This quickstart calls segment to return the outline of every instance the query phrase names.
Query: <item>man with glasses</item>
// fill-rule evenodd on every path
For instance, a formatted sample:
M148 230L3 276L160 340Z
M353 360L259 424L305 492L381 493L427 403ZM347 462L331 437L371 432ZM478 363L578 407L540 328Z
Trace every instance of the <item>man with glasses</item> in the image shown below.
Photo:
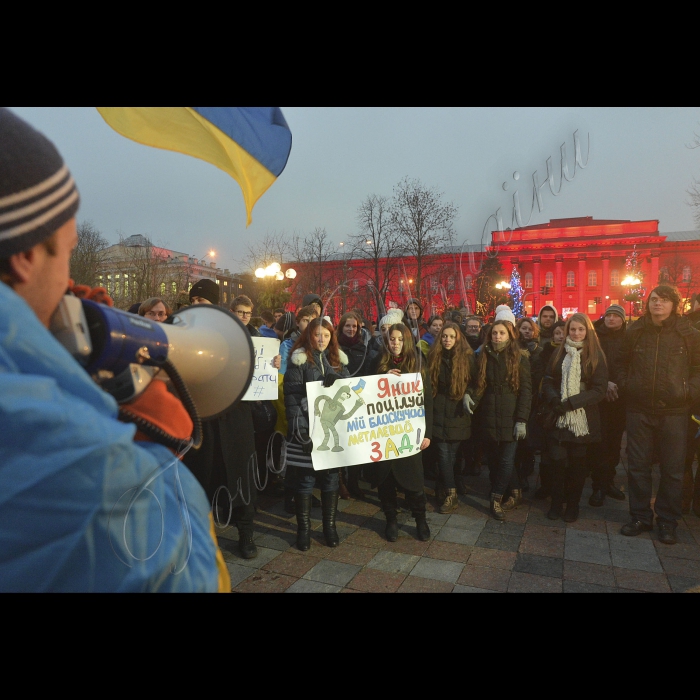
M466 339L474 352L479 346L479 337L482 325L480 319L475 316L467 317L465 328Z
M675 544L677 520L681 513L682 487L689 413L700 399L700 333L683 317L679 315L680 295L671 285L659 285L650 292L645 315L630 326L623 340L617 369L618 387L627 395L627 446L631 521L620 529L623 535L634 536L653 529L652 492L652 458L655 443L660 449L660 481L654 507L659 531L659 540L666 544Z

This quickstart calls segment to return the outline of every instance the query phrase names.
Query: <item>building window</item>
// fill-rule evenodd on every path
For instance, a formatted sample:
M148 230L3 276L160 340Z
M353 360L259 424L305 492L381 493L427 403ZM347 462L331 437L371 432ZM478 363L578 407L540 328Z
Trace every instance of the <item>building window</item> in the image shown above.
M216 281L217 286L218 285L220 285L220 281L218 278Z
M682 280L685 284L691 281L691 269L688 265L683 268L682 276Z
M243 287L242 283L241 285L240 283L238 286L239 289L242 289Z
M448 290L454 291L455 285L454 276L449 276L448 281Z
M398 286L399 292L403 292L404 290L404 281L402 278L399 282L399 288Z
M566 286L569 287L574 287L575 285L575 274L572 270L567 272L566 281Z
M619 286L620 282L620 274L618 270L612 270L610 276L610 285L613 286Z
M171 285L172 293L175 294L176 294L177 290L177 286L176 282L172 282Z
M433 293L437 293L438 287L438 281L437 276L432 275L434 276L431 276L431 289Z
M228 282L226 281L224 281L224 286L228 286Z
M358 291L359 287L359 281L357 280L353 280L353 286L352 284L353 291Z
M533 286L533 277L532 273L527 272L525 276L525 288L530 290Z
M597 305L595 299L589 299L588 302L588 314L593 315L595 315L597 310Z
M588 272L588 285L589 287L593 287L597 286L597 272L594 270L592 270Z
M465 288L468 289L472 289L473 283L473 279L471 275L467 275L464 282L465 284Z
M164 282L160 284L160 295L163 296L165 295L166 291L166 285Z
M546 273L545 278L545 286L551 288L555 287L554 286L554 276L552 271Z

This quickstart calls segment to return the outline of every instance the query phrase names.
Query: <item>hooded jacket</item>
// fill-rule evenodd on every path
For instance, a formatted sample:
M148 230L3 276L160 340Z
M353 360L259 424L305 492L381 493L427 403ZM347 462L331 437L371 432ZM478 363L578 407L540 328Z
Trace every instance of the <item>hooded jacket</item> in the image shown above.
M608 381L617 383L616 368L627 326L627 321L624 320L622 326L616 330L609 329L605 324L605 318L594 321L593 325L606 358L608 369Z
M39 321L29 305L6 285L0 282L0 421L4 434L0 444L0 591L94 591L117 592L165 591L218 591L217 548L211 534L210 508L204 492L192 474L165 447L152 443L132 441L137 427L117 420L117 402L100 388ZM152 492L136 499L130 511L130 494L145 486ZM183 526L184 508L192 530Z

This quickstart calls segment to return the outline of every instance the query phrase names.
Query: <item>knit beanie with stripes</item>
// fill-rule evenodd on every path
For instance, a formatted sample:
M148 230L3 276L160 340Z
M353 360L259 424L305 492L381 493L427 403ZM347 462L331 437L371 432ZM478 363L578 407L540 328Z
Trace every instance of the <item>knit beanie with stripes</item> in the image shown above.
M64 224L76 215L79 204L79 194L73 179L61 156L53 143L23 120L6 108L0 108L0 258L7 258L17 253L28 250L49 237Z

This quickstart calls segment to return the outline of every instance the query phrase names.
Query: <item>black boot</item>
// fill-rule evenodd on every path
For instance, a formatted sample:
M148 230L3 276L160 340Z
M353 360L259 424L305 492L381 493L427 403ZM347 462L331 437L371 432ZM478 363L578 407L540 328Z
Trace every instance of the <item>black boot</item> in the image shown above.
M239 529L239 540L238 545L240 554L243 559L252 559L258 557L258 551L256 546L253 542L253 530L246 528L244 529Z
M417 513L414 515L416 523L417 535L417 539L421 541L428 541L431 535L429 527L427 523L425 511L421 513Z
M544 462L540 461L539 469L540 487L532 496L536 499L542 499L551 496L552 490L551 482L552 480L552 466L550 462Z
M292 514L296 514L295 501L295 493L293 489L285 487L284 500L284 509L286 513Z
M297 520L297 537L296 546L301 551L307 551L310 547L310 512L312 495L308 494L297 494L295 496L295 509Z
M321 492L323 531L327 546L332 547L337 547L339 543L339 537L336 528L336 518L339 493L337 490L330 492Z

